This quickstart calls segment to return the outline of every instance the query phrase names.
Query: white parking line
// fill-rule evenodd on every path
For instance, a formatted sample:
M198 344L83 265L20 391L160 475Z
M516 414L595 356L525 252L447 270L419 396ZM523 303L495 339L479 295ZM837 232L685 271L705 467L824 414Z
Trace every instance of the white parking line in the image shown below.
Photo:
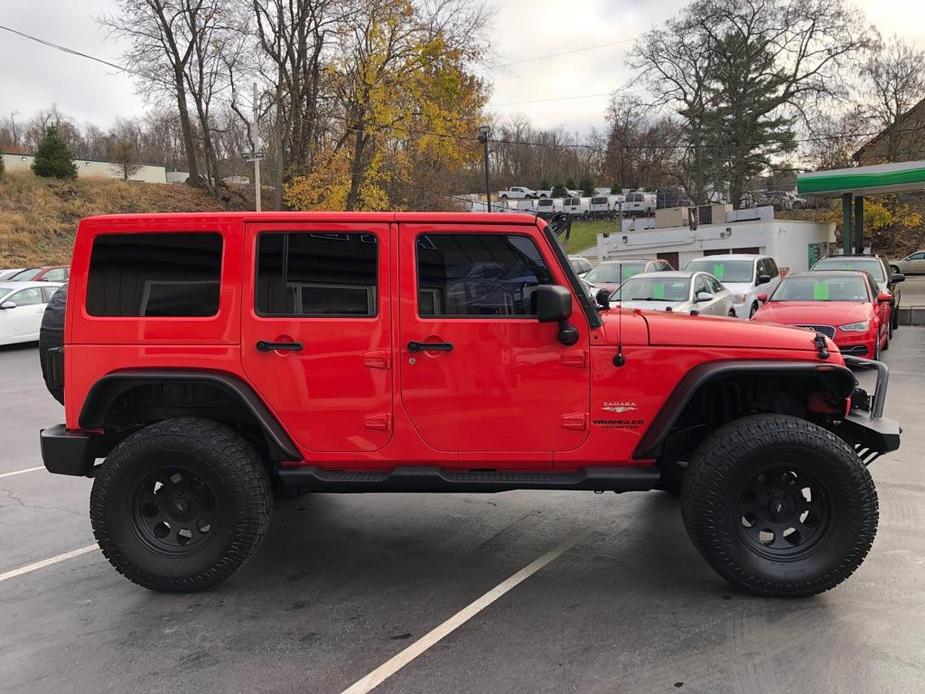
M40 569L83 555L98 549L98 544L92 544L46 559L23 566L0 574L0 582L33 572Z
M14 476L45 469L43 465L19 470L4 473L0 473L0 478L2 478Z
M586 529L569 536L554 548L526 566L461 610L431 631L345 690L342 694L366 694L372 690L452 632L525 580L573 547L591 532Z

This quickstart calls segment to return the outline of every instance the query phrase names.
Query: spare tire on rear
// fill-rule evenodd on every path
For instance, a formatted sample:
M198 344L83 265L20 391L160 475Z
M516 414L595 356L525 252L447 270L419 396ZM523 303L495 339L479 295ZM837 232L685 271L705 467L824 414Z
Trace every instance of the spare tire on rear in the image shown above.
M52 297L48 304L44 313L40 330L39 343L39 354L43 378L49 392L59 403L64 404L64 362L63 358L64 342L64 328L67 298L67 284L59 288Z

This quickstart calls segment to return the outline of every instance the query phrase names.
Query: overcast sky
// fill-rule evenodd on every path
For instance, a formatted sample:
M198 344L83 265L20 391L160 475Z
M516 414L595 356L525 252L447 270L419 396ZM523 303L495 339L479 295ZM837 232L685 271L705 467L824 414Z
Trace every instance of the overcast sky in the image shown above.
M539 127L562 127L583 133L589 126L602 124L607 92L626 85L630 76L623 62L631 41L540 60L530 58L630 39L673 16L687 1L680 0L488 0L496 10L492 31L493 61L497 66L486 70L494 84L491 108L498 114L523 114ZM80 123L91 122L105 128L117 117L141 114L146 108L129 77L91 61L65 54L0 30L0 112L7 116L15 110L23 120L54 103ZM0 0L0 23L114 62L120 62L120 48L95 21L98 16L112 10L113 0ZM859 0L855 2L886 37L896 33L925 47L925 0Z

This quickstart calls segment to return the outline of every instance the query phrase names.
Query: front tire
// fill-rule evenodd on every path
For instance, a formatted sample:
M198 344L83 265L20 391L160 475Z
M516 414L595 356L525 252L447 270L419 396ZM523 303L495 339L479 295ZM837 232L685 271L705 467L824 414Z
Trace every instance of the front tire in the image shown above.
M750 320L754 317L758 310L758 305L757 303L753 303L750 308L749 310L748 319Z
M194 591L208 588L231 576L256 552L267 530L272 512L273 496L267 471L261 459L247 441L223 425L204 419L180 418L154 423L123 440L108 456L95 477L90 499L90 516L94 535L108 561L128 579L149 589L170 592Z
M870 474L850 446L830 432L807 421L784 415L754 415L737 420L719 429L703 443L690 462L682 481L682 514L692 542L715 571L732 584L751 594L780 597L805 597L831 589L851 575L863 563L875 537L879 515L877 495Z

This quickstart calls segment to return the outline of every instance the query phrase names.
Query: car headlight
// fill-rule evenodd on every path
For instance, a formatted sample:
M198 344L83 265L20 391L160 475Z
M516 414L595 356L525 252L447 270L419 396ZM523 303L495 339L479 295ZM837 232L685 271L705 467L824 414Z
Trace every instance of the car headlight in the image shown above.
M838 326L841 331L848 332L866 332L869 327L869 321L862 321L842 325Z
M742 304L746 302L747 296L746 294L733 294L733 302L736 304Z

